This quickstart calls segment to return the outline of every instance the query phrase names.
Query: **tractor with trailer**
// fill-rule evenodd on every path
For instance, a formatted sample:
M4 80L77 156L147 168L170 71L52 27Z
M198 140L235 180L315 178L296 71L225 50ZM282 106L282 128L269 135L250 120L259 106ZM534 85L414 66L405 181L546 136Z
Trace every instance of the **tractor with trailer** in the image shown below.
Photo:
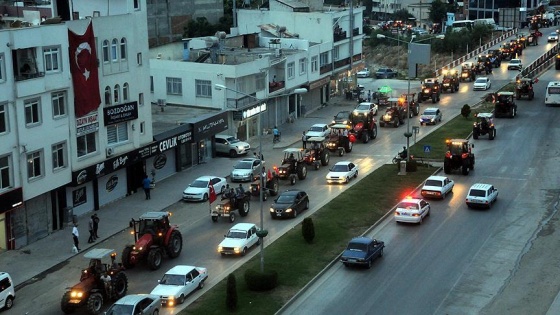
M450 174L454 170L461 169L462 175L468 175L470 170L474 170L475 161L475 157L472 152L473 144L469 144L469 141L464 139L453 139L449 140L446 140L447 151L444 158L444 170L445 174Z
M241 217L245 217L248 215L250 208L251 191L246 191L242 189L240 184L240 187L232 188L228 191L226 191L222 194L221 201L215 208L210 210L211 218L213 222L217 222L219 217L227 217L230 223L234 222L236 217L234 212L237 211Z
M85 313L93 315L97 315L102 313L102 309L105 301L115 301L125 296L128 288L128 279L125 273L122 265L115 263L116 253L113 249L108 249L94 248L85 254L84 257L90 260L88 268L82 270L80 282L66 290L61 300L61 310L66 314L71 314L81 309L80 315ZM102 262L110 257L113 263Z
M164 254L171 258L175 258L179 256L182 250L183 240L177 225L171 225L169 221L171 213L165 212L154 211L145 213L137 220L132 219L129 226L133 228L132 234L134 235L135 244L131 245L126 245L122 253L122 263L124 267L128 269L132 268L141 261L145 261L151 270L156 270L160 268Z

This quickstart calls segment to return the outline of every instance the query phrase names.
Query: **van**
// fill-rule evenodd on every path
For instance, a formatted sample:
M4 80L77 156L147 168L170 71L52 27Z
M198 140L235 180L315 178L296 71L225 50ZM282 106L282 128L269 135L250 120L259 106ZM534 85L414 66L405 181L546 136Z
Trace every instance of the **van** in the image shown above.
M548 84L548 85L546 89L545 100L545 105L548 106L556 106L560 105L560 81L553 81Z
M241 141L233 136L227 135L215 135L215 148L217 153L227 154L231 157L237 157L238 155L247 154L250 149L250 144Z
M474 20L474 25L487 25L492 27L493 28L497 27L496 26L496 23L494 19L492 18L486 18L482 19L478 19Z
M9 274L5 272L0 272L0 309L8 309L12 308L15 297L15 291L13 282Z

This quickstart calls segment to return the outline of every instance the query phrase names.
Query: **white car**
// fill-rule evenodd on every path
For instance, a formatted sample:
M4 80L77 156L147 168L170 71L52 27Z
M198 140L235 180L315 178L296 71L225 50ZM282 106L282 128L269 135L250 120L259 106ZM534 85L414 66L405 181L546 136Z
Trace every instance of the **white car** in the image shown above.
M326 124L313 124L306 133L306 138L317 137L326 137L330 134L330 129L328 125Z
M217 250L222 256L227 255L240 255L244 256L247 252L247 250L253 246L260 244L260 240L256 233L258 228L255 224L249 223L238 223L231 228L225 236L225 238L219 245Z
M352 115L356 117L363 115L364 117L369 114L373 115L377 115L378 109L378 105L374 103L370 102L363 102L359 104L358 104L354 110L352 111Z
M559 40L559 36L557 31L555 31L551 33L548 37L548 42L557 42Z
M429 176L425 182L421 190L421 195L426 198L439 198L444 199L448 194L453 192L454 181L445 176Z
M507 69L509 70L513 69L518 70L522 70L523 67L521 59L511 59L509 63L508 64Z
M489 78L487 77L480 77L476 79L473 85L473 90L488 90L491 86L491 82Z
M184 265L177 265L165 273L161 280L158 280L159 284L151 291L151 294L161 297L161 304L171 307L183 303L188 295L197 289L201 289L204 287L204 283L208 277L208 273L207 268Z
M498 189L490 184L476 183L470 187L466 197L466 203L469 208L474 208L479 207L490 208L495 201L496 203L498 196Z
M326 176L326 180L329 184L334 183L348 183L351 178L357 178L359 169L357 165L350 161L342 161L336 163L329 171L329 172Z
M260 175L262 170L263 164L260 159L252 158L246 158L237 162L233 167L233 169L230 174L230 179L232 182L239 181L253 181L256 177Z
M371 70L370 72L369 68L364 68L356 74L358 78L367 78L371 76Z
M156 295L146 294L134 294L132 295L128 295L121 298L112 305L104 314L107 315L136 315L138 314L155 315L159 314L161 309L162 301L160 297Z
M188 201L208 201L210 194L210 185L213 185L214 190L216 194L222 194L225 190L227 182L225 178L216 176L201 176L188 186L183 192L183 200Z
M414 198L407 197L400 202L397 206L394 217L396 222L415 223L421 224L424 218L425 217L430 215L430 203L422 199Z

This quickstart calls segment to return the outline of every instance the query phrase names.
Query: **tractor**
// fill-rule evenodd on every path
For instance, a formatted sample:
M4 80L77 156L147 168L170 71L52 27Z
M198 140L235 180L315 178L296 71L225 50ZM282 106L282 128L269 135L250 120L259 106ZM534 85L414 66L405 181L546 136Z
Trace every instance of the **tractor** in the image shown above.
M326 144L329 151L334 152L338 152L339 156L342 156L346 153L351 153L353 146L353 142L357 141L356 140L355 135L350 132L351 127L347 125L343 124L336 124L331 126L331 132L328 137Z
M381 119L379 123L381 127L390 126L397 128L402 124L404 124L404 122L406 118L406 111L401 107L397 105L386 108L386 114L382 115Z
M68 287L61 300L61 310L66 314L71 314L84 307L87 314L97 315L102 313L102 309L105 301L110 300L115 301L126 295L128 287L128 279L125 273L122 265L116 263L116 252L112 249L102 249L94 248L84 255L85 258L90 260L88 268L82 270L80 282L72 287ZM103 263L102 260L107 257L111 257L112 263ZM101 277L107 277L106 283ZM84 312L79 313L84 315Z
M213 222L217 222L219 217L228 217L231 224L235 221L235 211L237 211L241 217L245 217L248 215L250 208L251 191L246 191L242 189L240 184L240 187L235 188L230 188L230 190L223 193L221 198L221 202L217 205L215 209L211 209L210 212L211 218Z
M462 64L461 69L460 81L465 81L469 80L470 83L476 79L476 73L474 63L470 62L467 62Z
M493 122L493 113L479 113L475 115L476 121L473 126L473 139L477 139L481 136L488 134L490 140L494 140L496 135L496 131L495 126Z
M533 100L534 96L533 84L537 83L538 79L532 80L534 79L528 78L522 78L517 80L515 89L516 99L519 100L524 96L527 96L529 100Z
M284 150L284 157L281 163L281 166L277 167L278 178L283 180L285 179L289 180L291 185L295 185L296 179L303 180L307 177L307 168L304 159L304 149L296 148L288 148Z
M129 269L132 268L141 261L145 260L151 270L156 270L160 268L164 253L170 258L177 258L181 253L183 242L182 236L176 225L171 225L169 221L171 213L167 212L147 212L137 220L131 219L130 226L134 230L130 233L134 235L135 245L127 245L124 249L122 255L122 262L125 268Z
M262 183L265 188L263 191L262 200L265 201L267 200L269 195L275 196L279 193L279 189L278 176L276 172L269 170L267 173L263 168L263 173L257 177L251 185L250 191L252 196L260 197L261 177L267 182Z
M424 80L422 85L421 90L418 96L418 103L421 103L422 101L431 99L433 104L434 103L439 102L440 98L441 91L441 87L437 79L438 78L429 78Z
M420 106L415 100L416 93L410 93L408 94L404 93L398 98L397 103L397 105L405 110L405 112L408 112L408 107L410 107L410 112L408 116L411 118L414 116L418 116L420 112Z
M468 175L470 170L474 170L475 161L475 157L471 150L474 148L474 144L469 144L469 141L464 139L452 139L450 140L446 140L446 145L448 150L445 154L444 163L444 170L445 174L450 174L454 170L461 169L463 175Z
M327 166L329 163L330 155L326 145L326 137L312 137L307 139L306 144L306 149L304 153L304 163L311 166L317 171L321 166Z
M348 133L352 135L357 139L361 139L362 143L368 143L370 139L375 139L377 136L377 122L373 115L360 115L358 116L352 115L350 119L351 124L352 128Z
M452 93L459 90L459 77L456 71L457 70L452 69L450 70L443 70L442 88L442 92L446 91L450 91Z
M517 106L514 101L514 92L497 92L495 99L495 107L494 114L496 118L501 117L505 117L514 118L517 114Z

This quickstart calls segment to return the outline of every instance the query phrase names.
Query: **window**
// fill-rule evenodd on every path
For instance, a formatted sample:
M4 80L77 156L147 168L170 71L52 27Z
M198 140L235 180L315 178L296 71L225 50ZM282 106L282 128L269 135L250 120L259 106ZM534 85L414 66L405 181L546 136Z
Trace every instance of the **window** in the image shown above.
M104 63L108 63L110 61L109 56L109 41L104 39L102 47L103 53L103 61Z
M118 52L117 54L118 48L118 41L117 39L113 39L112 41L111 48L111 60L114 62L118 60Z
M166 78L167 88L167 94L174 95L182 95L182 79L180 78L168 78L170 77Z
M321 67L329 63L328 52L325 52L320 54L320 65Z
M27 154L27 165L28 179L30 180L35 179L42 176L42 151L38 151Z
M122 96L123 98L123 102L127 102L129 99L129 87L128 83L124 83L123 86Z
M311 59L311 72L316 72L318 69L318 56L313 56Z
M142 53L137 53L137 63L138 65L142 65Z
M337 47L334 47L333 52L333 58L334 60L338 60L339 58L339 46L335 46Z
M53 170L56 170L61 169L66 167L66 162L65 155L66 157L65 143L60 143L52 146Z
M120 87L117 83L117 85L115 85L114 90L114 104L118 104L120 101Z
M0 104L0 134L5 133L8 131L8 119L7 108L7 104Z
M211 81L207 80L195 80L196 88L196 96L199 97L212 97L212 88Z
M295 63L293 62L289 62L287 66L287 73L288 79L293 79L295 75Z
M154 93L154 80L153 76L150 76L150 92L153 93Z
M127 43L125 38L122 38L120 42L120 59L122 60L126 60L127 58Z
M4 54L1 54L0 52L0 82L6 81L5 67Z
M258 73L255 77L255 83L256 89L257 91L264 90L266 85L265 86L266 78L266 73Z
M134 0L133 3L134 9L139 10L140 10L140 0Z
M107 126L108 145L109 144L116 144L122 142L128 141L128 126L126 122L118 124Z
M300 75L305 74L307 71L307 58L301 58L299 61L299 65Z
M138 100L139 106L140 106L144 105L144 93L139 93Z
M81 157L91 153L96 152L96 133L90 133L85 135L77 137L77 153L78 157Z
M35 99L33 100L29 100L25 101L24 106L25 104L25 116L26 124L27 126L39 124L40 122L40 108L39 99Z
M141 122L140 125L140 134L144 134L145 132L145 122Z
M4 157L0 157L0 189L3 189L11 187L11 161L10 156L2 156Z
M105 89L105 105L107 106L111 105L111 89L108 85Z
M58 72L61 70L60 67L59 59L60 57L60 53L58 48L47 48L43 50L45 66L45 73L49 73Z
M54 118L58 118L66 115L65 109L65 105L66 93L62 91L60 92L55 92L51 94L52 103L53 109L53 116Z

